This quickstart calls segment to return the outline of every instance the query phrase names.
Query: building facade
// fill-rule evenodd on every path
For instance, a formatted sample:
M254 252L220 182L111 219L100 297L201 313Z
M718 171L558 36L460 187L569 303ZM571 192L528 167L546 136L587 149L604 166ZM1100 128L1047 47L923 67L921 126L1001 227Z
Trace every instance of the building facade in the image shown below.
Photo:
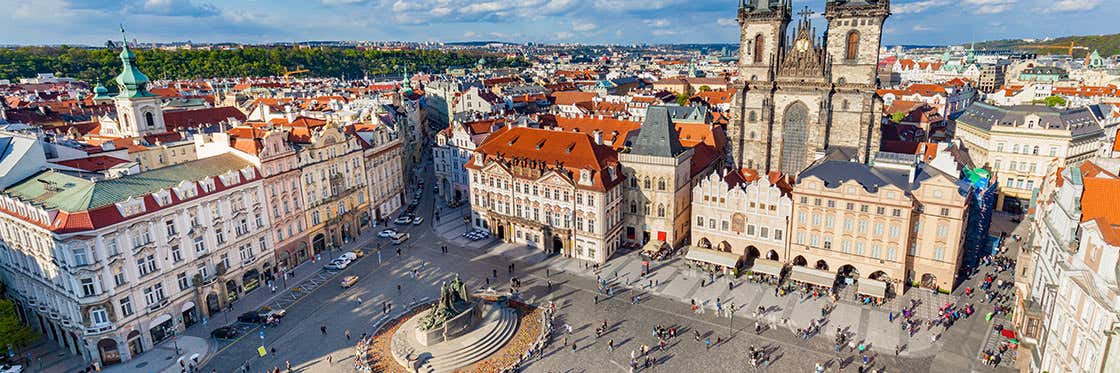
M625 237L627 241L643 244L652 241L663 242L674 248L681 246L688 237L690 216L692 179L691 174L694 150L683 146L666 107L656 106L649 108L637 135L631 139L629 148L618 155L628 181L624 185L624 213ZM602 132L594 132L594 136L602 142Z
M692 215L691 234L693 246L733 254L749 264L760 258L775 261L787 260L788 225L793 203L790 198L791 186L783 175L776 172L766 175L759 175L755 170L729 170L721 169L706 175L692 189Z
M622 242L623 193L621 188L624 178L616 153L608 146L596 142L588 134L522 127L512 127L494 133L475 150L473 157L466 166L470 175L472 223L475 227L489 230L498 239L540 248L546 252L595 263L604 263L615 253Z
M327 124L310 130L306 137L297 138L296 152L301 170L304 212L312 255L316 256L325 250L339 247L353 239L372 222L369 208L368 179L365 168L362 146L351 136L346 134L334 123Z
M223 309L227 304L269 280L274 261L262 176L250 162L230 153L136 175L93 182L59 172L44 171L3 191L0 236L0 273L29 324L74 353L103 366L119 363L133 358L185 328Z

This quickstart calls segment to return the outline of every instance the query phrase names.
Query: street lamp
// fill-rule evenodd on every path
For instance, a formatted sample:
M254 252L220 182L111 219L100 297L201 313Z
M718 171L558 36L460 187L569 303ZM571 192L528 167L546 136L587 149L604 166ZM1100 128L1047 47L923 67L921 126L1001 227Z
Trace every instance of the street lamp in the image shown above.
M728 306L729 313L730 311L729 332L729 338L732 336L734 332L733 327L734 314L735 310L735 306L733 303Z

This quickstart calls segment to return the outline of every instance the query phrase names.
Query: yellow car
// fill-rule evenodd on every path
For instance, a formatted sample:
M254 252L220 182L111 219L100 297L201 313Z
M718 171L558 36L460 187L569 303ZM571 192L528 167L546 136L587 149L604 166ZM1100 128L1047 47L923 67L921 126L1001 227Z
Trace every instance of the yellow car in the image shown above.
M347 276L343 278L340 282L341 287L344 288L349 288L353 286L358 281L359 277L358 276L350 275L352 276Z
M349 252L353 253L356 257L356 258L360 258L364 257L364 251L363 251L359 249L354 249Z

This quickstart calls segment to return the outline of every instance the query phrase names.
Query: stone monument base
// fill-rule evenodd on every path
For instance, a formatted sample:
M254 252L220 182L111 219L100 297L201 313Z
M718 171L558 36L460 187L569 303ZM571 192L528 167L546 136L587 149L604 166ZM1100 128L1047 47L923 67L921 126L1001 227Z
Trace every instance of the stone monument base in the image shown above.
M499 304L479 302L474 308L478 315L472 328L465 330L459 335L440 342L424 345L417 337L417 326L424 311L404 322L391 337L391 349L394 360L409 371L432 372L452 372L456 369L472 364L485 358L501 349L516 333L519 322L519 316L516 310Z

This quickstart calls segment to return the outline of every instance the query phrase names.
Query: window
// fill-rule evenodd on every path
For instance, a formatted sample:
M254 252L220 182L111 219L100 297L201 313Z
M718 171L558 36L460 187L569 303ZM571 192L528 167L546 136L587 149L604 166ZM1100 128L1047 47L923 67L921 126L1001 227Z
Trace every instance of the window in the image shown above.
M873 234L876 236L882 236L884 228L883 223L875 223L873 229Z
M852 232L854 224L854 220L850 218L846 218L844 221L844 231L848 232Z
M753 52L753 63L763 63L764 43L764 38L762 34L758 34L754 39Z
M665 208L663 204L659 204L657 209L657 213L658 217L664 217L665 215Z
M704 224L704 217L700 216L697 216L697 220L696 225L701 228L703 228ZM633 207L633 204L632 205Z
M729 221L725 220L722 220L721 223L721 230L726 232L727 231L731 230L730 229Z
M867 222L865 221L859 221L858 224L858 233L863 234L867 233Z
M755 225L752 224L747 226L747 231L746 229L747 235L754 236L755 234Z
M847 34L847 40L845 58L848 60L856 60L858 57L859 42L860 36L857 31L853 30Z
M89 259L86 252L85 248L77 248L73 250L74 262L75 266L83 266L89 264Z
M783 236L783 231L780 229L775 229L774 232L773 239L777 240L781 240L783 239L782 234Z
M80 285L82 293L82 296L87 297L95 295L95 291L94 280L91 278L84 278L80 280Z
M950 209L948 208L941 208L940 214L942 215L940 216L948 216L950 213Z
M872 245L871 253L871 257L876 258L880 258L881 253L881 249L880 245L876 244Z
M891 225L889 228L889 232L890 238L894 239L898 239L900 235L900 230L899 226L895 225Z
M137 259L137 266L141 277L156 271L157 269L154 254L144 257Z
M126 278L122 267L118 267L113 269L113 273L114 283L116 286L120 286L126 283Z
M660 178L658 182L658 189L664 191L666 187L666 183L664 178Z
M122 316L126 317L131 316L134 312L131 304L130 297L126 296L118 301Z
M224 233L222 228L218 226L215 230L216 241L219 245L225 243Z
M208 277L208 273L206 264L204 263L200 263L197 267L199 276L200 278L205 279Z
M824 246L822 246L826 249L831 249L832 238L833 237L825 235L827 236L824 236L824 242L823 240Z
M196 253L201 253L206 251L205 244L203 237L198 237L194 238L194 244L193 244L196 251Z
M174 220L166 220L165 223L166 232L168 237L174 237L177 233L177 229Z
M896 217L900 217L901 215L901 209L896 208L892 210L892 216Z
M889 247L888 250L886 259L890 261L892 261L896 260L897 252L897 248L895 247Z
M153 114L151 112L147 112L143 115L145 116L146 126L150 128L155 127L154 118Z
M855 254L858 255L864 255L865 244L862 242L856 242L855 249Z
M190 286L190 281L185 272L177 274L177 281L179 288L179 290L187 290Z
M944 256L944 248L942 247L936 247L934 251L933 259L938 260L942 260Z
M106 245L107 250L110 256L114 256L119 254L120 252L118 247L116 238L111 238L107 240Z
M939 238L943 238L947 237L947 226L943 224L939 224L937 228L937 237Z
M108 315L104 307L97 307L90 310L90 317L93 325L101 325L109 323Z
M883 215L885 214L885 208L883 207L877 207L876 210L876 214Z
M176 263L180 262L184 259L183 258L180 245L175 245L171 247L172 259L175 264Z
M847 240L842 240L841 245L841 252L844 253L849 253L851 249L851 242Z

